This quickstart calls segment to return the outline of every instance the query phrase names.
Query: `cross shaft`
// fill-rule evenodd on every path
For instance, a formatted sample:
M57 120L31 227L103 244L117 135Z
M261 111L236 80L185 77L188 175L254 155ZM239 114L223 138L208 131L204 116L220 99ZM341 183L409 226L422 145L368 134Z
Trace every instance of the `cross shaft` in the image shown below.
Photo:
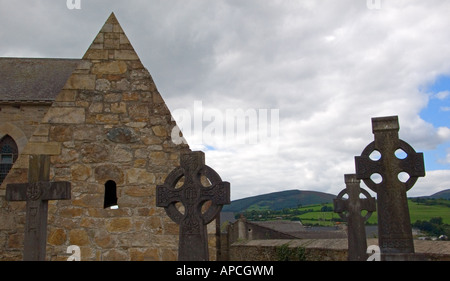
M348 260L353 261L362 261L366 260L366 251L367 247L366 234L364 222L368 219L375 210L375 199L365 190L360 187L360 180L357 179L355 174L347 174L345 177L346 188L339 193L336 199L334 199L334 211L338 213L347 223L348 229ZM368 213L363 217L360 213L365 209ZM360 198L360 194L364 194L366 198L362 199ZM348 199L343 199L344 194L348 194ZM344 212L348 212L345 217Z
M49 182L49 155L30 155L30 160L28 178L29 183L15 184L8 184L6 191L6 201L26 201L26 219L24 241L24 245L23 260L28 261L41 261L45 260L47 235L48 200L67 200L71 198L71 187L70 182Z

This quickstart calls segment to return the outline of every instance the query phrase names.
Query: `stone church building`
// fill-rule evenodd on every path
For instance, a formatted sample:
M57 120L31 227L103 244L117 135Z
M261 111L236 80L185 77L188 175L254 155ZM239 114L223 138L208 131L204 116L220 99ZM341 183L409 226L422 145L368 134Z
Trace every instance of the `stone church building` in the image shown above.
M180 152L189 151L187 144L175 145L171 139L171 132L176 125L150 74L140 60L113 13L112 13L86 52L82 59L0 58L0 260L22 260L26 202L11 202L4 200L7 183L27 183L29 155L50 155L50 181L69 181L71 185L71 199L49 201L48 218L47 260L66 260L69 255L66 251L71 244L81 248L81 260L176 260L178 247L178 225L171 221L162 208L156 207L155 198L156 185L163 183L166 177L180 163ZM210 259L215 260L214 235L210 235Z

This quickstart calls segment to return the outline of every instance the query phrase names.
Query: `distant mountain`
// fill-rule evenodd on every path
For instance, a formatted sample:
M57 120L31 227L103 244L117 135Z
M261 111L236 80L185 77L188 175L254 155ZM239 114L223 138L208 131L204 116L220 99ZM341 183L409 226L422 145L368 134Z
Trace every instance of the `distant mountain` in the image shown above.
M272 210L281 210L285 208L294 208L300 205L307 205L324 203L328 203L332 202L336 195L321 192L297 190L290 190L286 191L283 191L249 197L232 201L230 205L225 205L222 211L225 212L241 212L247 210L259 210L263 209Z
M443 198L441 199L446 199L450 200L450 189L446 189L448 190L444 190L436 193L432 195L428 196L428 198L440 199Z
M230 205L224 205L222 212L242 212L246 210L281 210L285 208L295 208L301 205L303 206L308 205L326 203L331 203L336 196L332 194L314 191L298 190L286 190L288 191L283 191L254 196L240 199L232 201ZM442 198L450 200L450 189L447 189L428 196L420 196L424 198L433 198L437 199Z

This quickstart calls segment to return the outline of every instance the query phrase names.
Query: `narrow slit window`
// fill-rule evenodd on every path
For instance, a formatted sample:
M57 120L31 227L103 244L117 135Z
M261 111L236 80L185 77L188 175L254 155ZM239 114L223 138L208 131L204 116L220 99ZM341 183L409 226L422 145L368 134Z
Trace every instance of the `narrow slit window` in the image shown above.
M118 209L117 198L117 187L115 181L111 180L110 180L105 183L105 189L104 204L104 208L117 209Z

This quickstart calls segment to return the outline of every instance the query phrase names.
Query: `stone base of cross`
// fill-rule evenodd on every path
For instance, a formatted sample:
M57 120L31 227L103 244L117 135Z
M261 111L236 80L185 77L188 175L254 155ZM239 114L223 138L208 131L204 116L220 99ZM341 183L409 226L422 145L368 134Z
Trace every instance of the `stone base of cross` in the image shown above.
M230 203L230 184L221 180L220 176L211 168L205 164L205 157L204 153L200 151L181 154L180 166L172 171L167 177L163 185L157 186L156 195L156 205L159 207L164 207L168 216L180 226L180 231L178 261L205 261L209 260L206 225L212 221L220 212L223 205ZM212 202L209 207L203 214L202 207L206 201ZM184 207L184 214L179 211L176 206L178 202L182 203ZM176 188L177 184L184 176L184 183L180 188ZM205 187L202 183L202 178L208 181L212 185Z

